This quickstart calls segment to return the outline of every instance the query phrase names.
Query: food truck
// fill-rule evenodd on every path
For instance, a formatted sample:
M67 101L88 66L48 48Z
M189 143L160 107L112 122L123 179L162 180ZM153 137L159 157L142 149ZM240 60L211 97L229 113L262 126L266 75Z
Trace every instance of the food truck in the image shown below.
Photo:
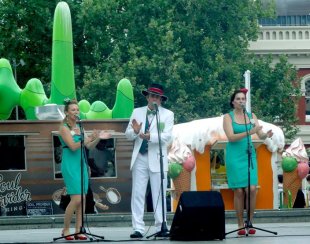
M64 212L58 207L64 184L60 170L60 165L61 149L57 132L61 121L50 120L38 121L25 121L0 121L0 151L2 156L0 160L0 191L1 215L29 215L34 214L33 208L36 208L36 214L57 214ZM97 173L95 167L90 166L92 176L91 179L91 187L94 194L94 200L109 206L109 212L130 212L131 177L129 166L133 144L125 138L124 132L129 119L122 119L118 120L93 120L82 122L86 132L93 129L104 130L109 130L113 137L107 140L105 150L94 153L108 154L107 161L108 162L101 162L106 164L107 168L103 175ZM88 161L90 165L93 160L91 153L87 149Z

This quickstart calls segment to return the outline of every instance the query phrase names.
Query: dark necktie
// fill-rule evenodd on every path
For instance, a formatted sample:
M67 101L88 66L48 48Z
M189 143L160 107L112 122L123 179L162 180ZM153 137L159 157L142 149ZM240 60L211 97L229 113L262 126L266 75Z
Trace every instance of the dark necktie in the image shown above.
M153 116L154 114L155 116L156 112L155 110L151 110L147 109L147 116L152 114Z
M148 142L145 138L142 143L139 151L141 154L145 154L148 150ZM149 127L148 115L146 115L145 129L144 132L145 133L148 131Z

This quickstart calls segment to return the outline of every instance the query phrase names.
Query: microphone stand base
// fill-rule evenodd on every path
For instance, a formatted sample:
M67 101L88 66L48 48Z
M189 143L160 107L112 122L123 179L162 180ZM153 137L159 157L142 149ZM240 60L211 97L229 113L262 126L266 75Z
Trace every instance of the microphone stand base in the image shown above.
M225 233L225 236L235 232L238 232L240 230L245 230L245 236L247 236L252 235L249 233L249 229L259 230L262 231L272 234L276 235L279 233L271 231L264 229L253 226L251 222L249 221L245 221L245 226L241 228L239 228L235 230Z
M155 239L158 237L162 238L166 238L170 237L170 233L165 222L163 222L161 228L161 230L151 235L146 237L148 240L149 238L154 236L154 240Z
M170 232L168 231L161 231L163 230L160 231L155 233L151 235L146 237L148 240L150 237L154 237L155 240L157 237L162 238L166 238L170 237Z
M90 241L98 241L106 239L104 237L104 236L97 235L90 233L86 232L84 227L83 226L83 231L81 227L81 231L77 233L71 234L66 236L56 237L58 238L53 238L53 240L54 242L60 239L64 239L69 240L66 238L71 236L75 239L78 239L77 236L79 235L83 235L87 238L84 240L85 239L80 239L81 240L87 241L86 240L88 239Z

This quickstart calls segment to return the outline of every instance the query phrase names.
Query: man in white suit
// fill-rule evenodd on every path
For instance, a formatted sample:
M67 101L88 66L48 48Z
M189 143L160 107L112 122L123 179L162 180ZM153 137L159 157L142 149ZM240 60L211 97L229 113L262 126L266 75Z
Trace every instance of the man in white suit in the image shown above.
M167 173L168 169L167 150L167 146L170 142L172 135L172 130L174 122L174 113L171 111L162 107L161 103L167 100L162 85L152 83L147 90L143 90L142 93L145 96L148 103L147 106L141 107L134 109L125 133L127 138L134 141L134 146L130 168L132 172L132 189L131 204L133 232L130 236L132 238L142 238L145 231L145 224L143 220L144 212L146 190L148 181L150 180L155 221L156 232L160 232L163 221L163 216L161 200L161 188L160 159L159 140L156 119L156 107L158 108L159 128L160 132L164 178L163 182L165 210L164 213L166 213L166 203Z

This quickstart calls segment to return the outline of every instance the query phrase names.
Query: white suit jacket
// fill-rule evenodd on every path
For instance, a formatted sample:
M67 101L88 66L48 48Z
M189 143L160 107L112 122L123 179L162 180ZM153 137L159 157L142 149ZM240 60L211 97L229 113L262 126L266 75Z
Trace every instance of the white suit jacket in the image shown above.
M159 107L159 114L158 112L161 131L161 142L163 158L163 167L164 171L168 171L167 146L172 138L172 131L174 123L174 113L171 111L160 106ZM131 125L133 118L140 124L142 121L141 131L139 132L144 133L146 120L147 106L134 109L125 133L128 140L134 140L134 147L131 162L130 169L132 169L138 155L143 140L134 131ZM151 124L149 129L150 135L150 139L148 142L148 159L149 167L150 171L155 172L160 172L160 159L159 144L158 133L157 129L156 116L155 116Z

